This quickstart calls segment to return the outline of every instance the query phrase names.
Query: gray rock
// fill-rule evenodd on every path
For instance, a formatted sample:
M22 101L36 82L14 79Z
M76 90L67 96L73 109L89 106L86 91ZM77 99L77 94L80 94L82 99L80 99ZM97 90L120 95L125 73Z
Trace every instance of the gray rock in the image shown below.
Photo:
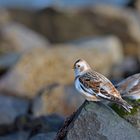
M9 68L15 64L18 60L20 58L20 54L14 53L9 53L7 54L1 55L0 58L0 71L9 69Z
M56 132L52 132L48 133L45 134L45 133L35 135L35 136L30 139L31 140L54 140L55 136L56 136Z
M66 124L65 122L65 127L63 127L57 136L57 140L61 139L70 140L115 140L139 140L140 138L140 133L130 124L120 117L108 107L102 104L103 103L85 102L81 107L76 113L72 119L68 121L71 123Z
M9 124L13 123L15 121L16 117L18 117L20 115L26 114L28 110L29 106L29 102L27 100L14 98L15 97L2 96L1 94L0 99L0 125Z

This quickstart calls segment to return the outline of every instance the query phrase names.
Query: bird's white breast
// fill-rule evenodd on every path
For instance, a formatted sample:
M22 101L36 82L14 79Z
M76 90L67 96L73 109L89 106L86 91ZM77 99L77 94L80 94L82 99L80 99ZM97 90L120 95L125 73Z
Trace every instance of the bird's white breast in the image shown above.
M78 91L83 95L86 97L88 97L88 98L93 96L92 93L93 95L93 90L92 92L90 88L88 91L89 93L86 92L82 89L80 85L79 79L78 77L75 81L75 86ZM90 93L91 92L91 95Z

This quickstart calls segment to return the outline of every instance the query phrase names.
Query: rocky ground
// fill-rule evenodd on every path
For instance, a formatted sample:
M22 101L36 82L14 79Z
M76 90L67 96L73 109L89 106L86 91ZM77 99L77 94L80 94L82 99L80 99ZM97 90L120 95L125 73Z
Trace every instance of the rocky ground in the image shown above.
M138 5L135 9L104 6L97 6L95 7L85 8L61 9L54 7L34 12L14 9L7 10L3 9L0 10L0 140L51 140L55 139L80 140L84 139L95 140L140 140L140 116L139 100L135 101L127 100L134 108L130 115L114 104L110 105L112 109L101 103L94 103L84 102L84 99L76 91L73 84L74 77L72 67L76 59L81 58L86 59L92 68L108 77L116 86L123 96L126 90L132 93L139 95L140 85L139 75L130 82L125 81L125 86L115 84L129 76L140 72L140 24L140 15ZM134 88L130 85L135 85L135 80L139 80L137 87Z

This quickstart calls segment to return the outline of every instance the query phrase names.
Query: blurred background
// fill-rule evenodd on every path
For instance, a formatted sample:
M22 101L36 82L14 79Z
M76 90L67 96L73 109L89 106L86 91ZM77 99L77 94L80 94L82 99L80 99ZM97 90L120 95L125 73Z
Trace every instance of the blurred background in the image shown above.
M46 136L50 132L52 133L47 137L53 137L63 124L64 119L79 107L83 103L84 99L77 92L74 87L74 74L72 68L75 61L80 58L85 59L91 66L95 70L105 75L115 84L129 76L140 72L140 0L55 0L0 0L0 136L0 140L13 140L17 139L21 140L25 140L40 133L45 133Z

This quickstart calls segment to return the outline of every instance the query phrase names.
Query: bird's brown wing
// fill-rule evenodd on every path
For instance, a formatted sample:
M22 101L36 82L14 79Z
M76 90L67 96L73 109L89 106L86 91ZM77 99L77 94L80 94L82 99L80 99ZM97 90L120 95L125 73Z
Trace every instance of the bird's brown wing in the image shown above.
M79 80L81 84L82 84L84 88L92 90L94 93L99 93L100 89L100 85L101 81L98 79L93 79L95 78L87 73L83 75L84 76L79 77Z
M92 91L91 90L96 94L96 96L109 100L113 100L112 101L116 102L116 100L121 99L121 97L119 93L111 83L111 82L108 81L110 80L102 81L102 79L96 75L94 75L94 73L89 72L83 75L84 76L79 77L79 80L84 88L88 91Z

